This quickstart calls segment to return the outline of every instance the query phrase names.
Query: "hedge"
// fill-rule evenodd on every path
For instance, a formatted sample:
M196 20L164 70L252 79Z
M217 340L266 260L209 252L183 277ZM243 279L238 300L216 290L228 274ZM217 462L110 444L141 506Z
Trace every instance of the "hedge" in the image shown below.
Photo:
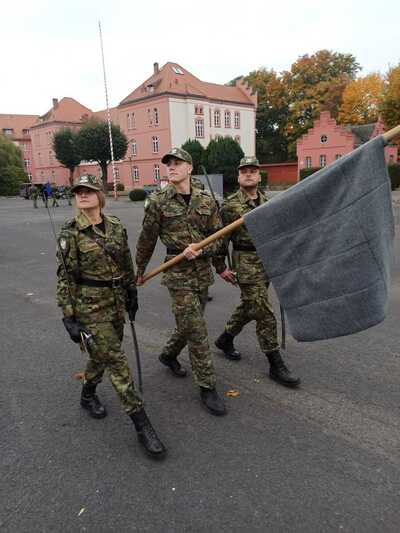
M146 199L147 194L145 190L140 188L136 188L138 189L132 189L129 193L129 197L131 201L142 201Z
M300 170L300 180L302 180L311 175L319 170L320 170L321 167L312 167L310 168L304 168Z

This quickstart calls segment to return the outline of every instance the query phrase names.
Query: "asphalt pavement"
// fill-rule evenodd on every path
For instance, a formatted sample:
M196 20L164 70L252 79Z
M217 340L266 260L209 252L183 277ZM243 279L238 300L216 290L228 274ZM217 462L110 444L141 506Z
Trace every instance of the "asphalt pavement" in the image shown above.
M247 326L235 343L244 355L240 362L227 362L213 344L239 297L238 291L218 279L210 291L214 300L208 304L206 314L220 393L236 390L240 396L226 398L229 413L225 418L213 417L202 408L191 374L185 379L175 379L157 360L174 322L167 292L155 278L139 290L140 306L136 325L141 349L146 409L152 422L169 451L163 463L145 457L130 419L125 415L107 378L98 389L110 415L102 420L91 419L79 406L80 384L72 376L84 368L84 358L65 332L55 300L56 267L55 256L56 247L45 207L34 208L29 200L0 198L0 333L1 339L0 408L0 530L9 533L58 532L218 533L267 532L395 532L400 531L400 275L399 262L395 262L389 314L383 323L367 331L344 338L314 343L297 343L289 335L285 357L291 369L303 379L299 390L286 389L268 379L267 363L256 342L254 325ZM120 217L127 228L133 253L143 214L143 205L124 200L109 200L107 211ZM65 219L73 215L73 208L64 205L52 211L57 231ZM124 346L134 370L131 334L126 326ZM163 260L163 246L158 246L151 265L155 266ZM190 369L186 351L182 357L183 364ZM399 252L399 240L396 236L396 258ZM272 292L273 308L279 308Z

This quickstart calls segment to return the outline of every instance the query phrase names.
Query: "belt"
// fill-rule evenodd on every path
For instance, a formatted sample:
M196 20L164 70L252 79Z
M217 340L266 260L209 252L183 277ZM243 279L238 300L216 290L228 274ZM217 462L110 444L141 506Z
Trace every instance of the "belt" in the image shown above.
M110 280L99 280L87 278L82 278L82 277L77 279L77 282L79 285L83 285L91 287L104 287L115 288L123 286L123 278L124 277L120 276L119 277L113 278Z
M167 255L175 255L175 256L180 254L184 251L172 248L167 247L166 251Z
M255 246L250 244L248 245L235 245L234 243L233 248L233 250L236 251L241 251L256 252L256 250Z

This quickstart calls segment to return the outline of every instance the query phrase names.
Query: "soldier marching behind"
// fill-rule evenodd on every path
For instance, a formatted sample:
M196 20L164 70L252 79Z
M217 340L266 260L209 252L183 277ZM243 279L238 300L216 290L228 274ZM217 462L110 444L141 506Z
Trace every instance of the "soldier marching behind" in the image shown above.
M130 319L134 320L138 307L135 274L125 230L117 217L106 215L101 211L106 203L101 181L94 176L86 175L80 177L72 189L79 213L75 218L64 224L59 235L57 301L63 312L63 323L72 340L87 352L88 358L80 400L81 405L93 418L103 418L108 413L95 392L106 371L126 413L133 420L140 442L151 455L161 457L165 454L165 448L157 436L145 412L142 399L136 391L122 346L125 310L129 312Z
M166 248L166 260L183 252L185 259L163 274L162 282L169 290L176 327L159 357L160 362L169 368L176 377L185 377L187 373L178 360L179 354L187 344L195 383L199 386L201 402L213 415L224 415L226 411L225 404L216 391L216 377L211 352L209 346L207 328L204 316L204 310L207 298L208 287L213 283L211 260L218 274L228 282L234 282L234 277L225 267L221 242L216 242L199 251L193 249L192 244L200 241L222 227L216 204L209 194L191 185L192 158L188 152L179 148L174 148L162 157L162 162L167 165L169 185L162 190L152 195L146 205L142 228L137 244L136 260L137 268L137 284L142 285L144 273L159 238Z
M254 320L256 321L256 332L259 344L270 363L270 369L269 374L272 379L285 386L296 387L300 384L300 379L293 376L283 361L280 352L277 337L277 325L273 310L269 302L268 295L269 281L246 227L242 225L227 237L233 242L233 264L241 294L241 303L234 311L227 323L224 331L216 341L215 345L222 350L228 359L237 361L241 359L241 355L234 347L233 340L241 331L245 325ZM228 225L267 201L265 195L257 188L261 179L258 160L254 157L245 157L240 161L238 177L239 190L228 198L223 204L220 212L224 225Z

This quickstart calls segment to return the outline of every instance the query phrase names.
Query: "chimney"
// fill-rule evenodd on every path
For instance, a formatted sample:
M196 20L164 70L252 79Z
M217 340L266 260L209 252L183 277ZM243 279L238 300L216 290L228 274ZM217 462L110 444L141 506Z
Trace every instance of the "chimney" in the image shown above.
M158 62L156 62L153 64L154 70L154 74L158 74L159 72L159 66Z
M52 100L53 104L53 108L56 108L58 105L58 100L57 98L53 98Z

